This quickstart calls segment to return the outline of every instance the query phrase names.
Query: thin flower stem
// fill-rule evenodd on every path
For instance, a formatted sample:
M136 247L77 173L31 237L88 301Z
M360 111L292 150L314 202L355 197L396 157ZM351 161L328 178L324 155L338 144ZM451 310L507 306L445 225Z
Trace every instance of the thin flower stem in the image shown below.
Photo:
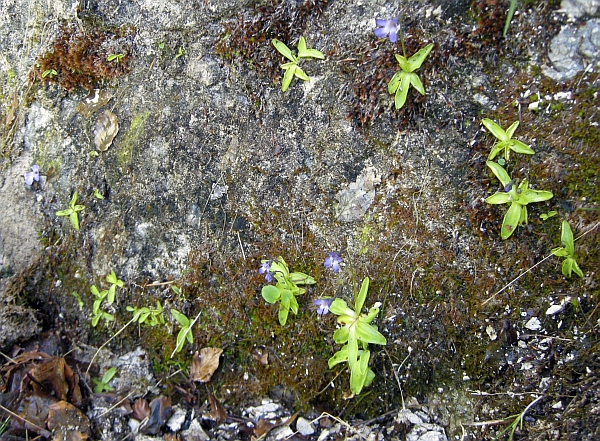
M400 38L403 54L404 58L407 58L404 41L403 21L403 14L400 14L399 19L400 23L399 24Z

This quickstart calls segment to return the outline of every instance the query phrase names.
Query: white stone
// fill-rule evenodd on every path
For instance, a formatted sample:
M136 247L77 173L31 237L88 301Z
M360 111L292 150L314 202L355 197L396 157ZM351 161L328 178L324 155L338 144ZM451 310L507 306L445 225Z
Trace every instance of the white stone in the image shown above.
M525 329L526 328L533 331L538 331L542 329L542 326L540 320L536 317L531 317L527 322L525 325Z
M309 436L315 433L315 429L312 423L308 420L302 417L297 418L296 426L297 430L301 435L305 436Z

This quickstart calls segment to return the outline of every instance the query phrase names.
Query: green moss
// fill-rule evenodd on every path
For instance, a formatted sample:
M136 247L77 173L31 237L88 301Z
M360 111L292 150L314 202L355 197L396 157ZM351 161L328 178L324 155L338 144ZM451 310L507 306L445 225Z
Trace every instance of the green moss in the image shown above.
M150 115L150 111L145 111L135 115L132 120L130 127L123 139L119 144L117 155L120 166L125 166L131 163L135 145L139 142L139 138L143 135L146 121Z

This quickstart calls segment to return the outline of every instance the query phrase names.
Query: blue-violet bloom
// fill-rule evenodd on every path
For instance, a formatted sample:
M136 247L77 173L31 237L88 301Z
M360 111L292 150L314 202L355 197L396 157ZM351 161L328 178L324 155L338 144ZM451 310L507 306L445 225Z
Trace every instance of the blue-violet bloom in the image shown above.
M266 261L262 261L262 262L258 271L261 274L265 274L265 278L268 283L272 282L273 278L273 277L270 271L271 261L267 260Z
M390 42L395 43L397 40L398 24L398 20L395 18L388 20L380 19L376 19L376 23L377 27L374 32L378 38L385 38L388 34Z
M332 268L334 272L339 272L340 268L340 264L342 261L341 257L336 253L334 252L330 252L328 257L326 259L324 265L327 268Z
M31 169L32 171L25 174L25 181L26 185L30 186L32 185L34 180L39 183L40 178L39 169L40 169L38 165L32 165Z
M318 299L314 301L314 305L318 306L317 313L319 315L326 315L329 311L329 309L333 300L333 298L326 298L322 299Z

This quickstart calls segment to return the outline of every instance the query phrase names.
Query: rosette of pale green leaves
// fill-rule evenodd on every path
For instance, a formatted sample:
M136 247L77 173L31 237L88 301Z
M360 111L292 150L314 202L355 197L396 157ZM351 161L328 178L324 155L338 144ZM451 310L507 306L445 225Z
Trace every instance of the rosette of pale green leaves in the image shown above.
M563 220L561 231L561 240L562 246L552 249L551 252L556 256L565 258L562 265L562 271L563 275L570 278L573 271L583 279L583 273L579 267L574 257L575 254L573 234L568 222Z
M493 121L485 117L482 121L483 124L498 140L493 147L488 157L488 161L494 159L500 152L504 151L504 157L508 162L510 150L512 150L517 153L527 154L531 155L535 153L529 146L518 140L511 138L519 125L519 121L516 121L510 125L506 131Z
M294 272L290 273L288 266L280 255L277 261L272 262L269 270L277 282L275 286L271 285L267 285L262 288L262 296L268 303L273 304L280 301L280 308L278 314L279 323L283 326L286 324L290 309L294 314L298 314L298 304L296 296L303 294L306 290L297 285L302 285L315 284L315 279L301 272Z
M278 52L290 61L280 66L285 71L282 83L282 91L285 93L295 76L305 81L310 81L309 77L298 65L300 59L307 58L324 59L324 54L316 49L307 49L305 37L300 37L297 49L298 49L296 57L289 48L284 43L277 39L273 39L272 42Z
M379 307L376 305L369 310L368 314L360 314L366 299L369 285L369 279L367 276L363 281L359 294L355 298L354 310L350 308L344 300L338 298L333 301L330 307L330 312L339 316L336 321L342 326L336 330L333 337L336 343L344 345L328 362L330 368L340 363L348 362L350 370L350 389L355 394L359 394L364 386L368 386L373 380L375 375L369 367L370 352L367 348L369 343L383 345L387 343L385 338L371 323L379 312Z
M411 85L422 95L425 95L424 87L418 75L413 72L419 69L435 44L430 43L409 58L408 59L404 56L396 54L395 56L400 66L401 70L396 72L388 84L388 92L395 95L395 105L396 109L402 108L406 102L408 91Z
M499 179L506 191L500 191L487 198L486 202L490 204L509 204L509 208L504 217L501 230L501 235L502 239L506 239L511 236L519 225L528 223L528 217L527 206L529 203L545 201L552 198L553 194L549 191L533 190L529 189L528 179L524 179L517 187L502 166L492 161L486 161L486 165L491 169L495 176Z

